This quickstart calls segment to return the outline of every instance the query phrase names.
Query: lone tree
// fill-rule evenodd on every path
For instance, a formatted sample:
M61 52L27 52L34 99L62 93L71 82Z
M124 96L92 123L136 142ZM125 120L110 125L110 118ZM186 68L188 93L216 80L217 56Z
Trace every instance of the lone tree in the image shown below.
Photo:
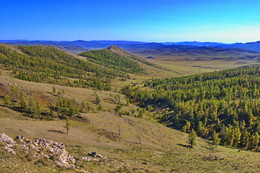
M66 130L67 136L69 134L70 126L71 125L70 120L68 116L65 116L66 123L64 127Z
M196 141L197 133L192 129L190 133L189 132L188 141L192 149L196 144Z
M97 93L95 93L96 97L95 100L96 104L100 104L101 102L101 100Z

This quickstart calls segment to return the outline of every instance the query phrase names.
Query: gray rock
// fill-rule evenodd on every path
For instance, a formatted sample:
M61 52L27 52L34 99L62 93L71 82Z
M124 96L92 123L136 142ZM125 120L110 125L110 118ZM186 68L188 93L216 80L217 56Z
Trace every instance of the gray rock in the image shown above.
M5 150L10 153L16 155L16 152L11 148L7 146L5 146L4 149Z
M18 151L25 151L25 150L33 152L32 155L34 158L39 159L44 158L42 157L49 158L51 157L55 159L53 160L58 166L67 168L72 169L74 169L76 161L74 157L67 152L64 144L59 142L55 142L51 140L43 139L36 139L32 141L31 139L25 138L22 136L18 136L15 138L17 142L17 143L10 137L3 133L1 134L0 135L0 142L4 144L3 149L10 153L15 154L16 154L15 150L12 148L14 148Z
M0 142L3 142L9 144L14 144L15 142L12 138L3 133L1 133L0 136Z

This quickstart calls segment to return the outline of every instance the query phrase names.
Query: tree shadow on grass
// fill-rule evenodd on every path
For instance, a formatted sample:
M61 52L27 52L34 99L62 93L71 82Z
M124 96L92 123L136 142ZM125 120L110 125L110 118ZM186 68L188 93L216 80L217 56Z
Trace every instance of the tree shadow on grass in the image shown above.
M191 146L190 145L178 144L176 145L187 148L191 148Z
M55 133L66 134L62 131L60 130L58 130L51 129L47 131Z

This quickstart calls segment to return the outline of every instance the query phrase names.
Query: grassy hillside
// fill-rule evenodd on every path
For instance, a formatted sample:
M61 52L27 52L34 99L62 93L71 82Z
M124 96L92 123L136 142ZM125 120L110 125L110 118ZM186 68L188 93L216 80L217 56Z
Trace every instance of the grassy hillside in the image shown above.
M0 63L7 69L12 70L16 78L29 81L49 83L72 86L88 87L92 87L100 89L109 89L109 83L111 78L120 77L126 77L126 75L112 70L107 68L102 67L86 61L81 60L72 55L53 47L37 46L10 46L1 44L0 47Z
M190 132L193 128L201 136L208 139L214 139L214 135L219 135L222 145L240 147L253 150L259 150L260 113L260 87L260 66L250 66L241 68L185 77L164 79L157 79L146 82L143 86L149 89L127 86L122 90L124 94L128 95L131 100L139 105L155 112L159 109L164 109L163 116L160 117L162 122L166 122L170 126L177 129L181 129L185 132Z

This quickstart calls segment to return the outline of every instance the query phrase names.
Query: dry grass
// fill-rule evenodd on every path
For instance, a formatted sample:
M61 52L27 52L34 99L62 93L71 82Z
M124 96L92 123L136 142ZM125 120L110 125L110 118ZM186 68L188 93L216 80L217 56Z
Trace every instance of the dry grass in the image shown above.
M53 121L43 121L30 119L4 118L0 118L0 131L5 133L13 137L17 135L23 135L32 138L45 138L63 142L67 145L70 152L77 157L85 156L89 152L95 151L108 158L104 163L89 163L86 169L98 172L105 172L122 170L127 171L127 170L139 172L143 171L154 172L170 172L174 170L178 172L260 172L259 160L260 161L259 153L255 153L242 150L238 153L238 149L232 149L219 146L217 149L212 150L210 145L205 140L198 138L198 145L193 149L186 147L187 143L187 134L171 129L152 121L126 116L120 117L110 113L100 112L95 114L85 114L84 116L89 119L89 123L73 122L69 135L63 134L65 122L61 120ZM224 160L211 161L202 159L207 156L210 154ZM121 134L119 137L119 123L121 130ZM139 145L139 138L141 142Z
M224 59L222 60L213 60L206 58L203 60L191 60L184 57L180 58L181 57L159 57L151 60L152 62L160 65L165 68L170 70L175 73L175 76L179 76L190 75L198 74L208 72L216 71L225 69L234 68L246 65L255 64L259 64L259 62L255 60L242 60L236 59L228 61Z

